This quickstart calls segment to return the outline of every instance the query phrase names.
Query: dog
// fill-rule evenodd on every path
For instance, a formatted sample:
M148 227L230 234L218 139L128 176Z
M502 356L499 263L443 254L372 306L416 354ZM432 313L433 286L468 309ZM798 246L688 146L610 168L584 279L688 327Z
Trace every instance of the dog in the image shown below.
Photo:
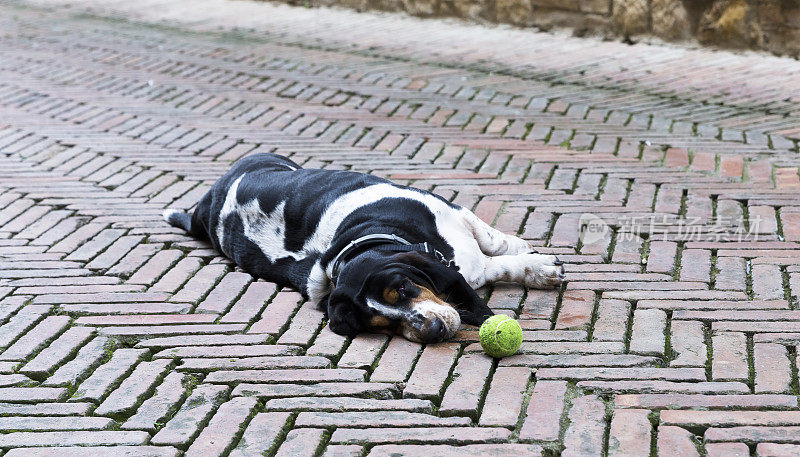
M437 343L453 337L462 322L477 326L494 314L474 290L489 282L510 281L534 288L556 287L564 280L564 267L555 256L537 254L525 240L497 231L466 209L426 191L396 184L378 177L356 172L302 168L292 160L275 154L259 153L241 159L209 189L191 214L168 209L163 213L166 222L210 243L250 275L295 289L326 312L332 332L351 337L360 332L400 334L412 342Z

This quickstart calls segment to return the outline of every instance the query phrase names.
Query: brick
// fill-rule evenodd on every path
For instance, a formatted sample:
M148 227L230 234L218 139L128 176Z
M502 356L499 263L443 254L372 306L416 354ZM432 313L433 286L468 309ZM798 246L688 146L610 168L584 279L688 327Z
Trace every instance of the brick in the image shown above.
M88 414L91 405L87 403L48 403L26 404L0 403L0 414L7 416L83 416Z
M756 452L759 457L790 457L800 452L800 445L790 444L764 443L758 443L756 447ZM721 446L729 443L721 443L719 444L715 444L715 446ZM742 455L746 456L749 454L744 454Z
M337 366L341 368L369 368L374 365L389 339L388 335L368 334L359 335L352 339L350 344L345 352L339 360Z
M237 397L220 405L208 424L187 450L185 455L190 456L195 455L199 456L222 455L234 445L234 440L255 411L257 400L252 398L244 397Z
M520 352L525 353L550 354L569 354L573 353L602 354L618 353L623 351L625 346L620 342L550 342L523 342L521 346Z
M291 398L277 398L269 400L265 403L265 410L294 411L300 410L305 411L359 411L357 412L387 410L431 413L433 404L428 400L410 399L379 399L348 397L329 398L323 397L293 397Z
M364 449L362 446L354 445L332 445L326 447L323 457L360 457L363 453Z
M778 228L775 211L774 207L768 206L754 205L748 207L750 230L751 233L777 233Z
M749 371L747 359L746 337L743 333L724 332L713 334L712 339L713 356L712 361L712 379L717 380L738 380L743 381L749 379Z
M681 252L680 277L680 281L693 281L710 282L711 257L711 252L708 250L692 249L686 249Z
M161 250L157 252L151 257L131 275L126 282L130 284L134 284L151 285L163 274L167 271L182 257L182 253L178 250L170 250Z
M215 265L207 265L203 267L198 271L181 287L180 291L170 298L171 301L181 302L196 303L209 292L225 273L228 267L217 264ZM163 279L172 279L165 276Z
M274 369L270 370L243 370L231 371L223 370L211 372L204 381L215 383L250 382L274 383L291 382L315 382L326 381L330 382L345 381L363 381L366 373L362 370L352 369Z
M286 368L301 368L305 369L324 368L328 368L332 365L327 358L315 356L269 356L267 357L249 357L232 359L230 358L185 358L178 369L188 371L204 372L227 369L234 370L275 369Z
M378 423L385 427L432 426L440 427L455 426L470 426L470 419L465 417L446 417L442 418L426 414L402 411L374 411L370 412L300 412L294 424L299 427L368 427Z
M139 349L123 349L116 350L108 361L97 368L87 379L80 383L75 393L70 399L70 401L87 401L99 402L106 397L112 387L130 373L135 365L146 355L148 351Z
M572 456L592 454L596 455L602 453L602 438L605 432L605 405L594 394L574 399L568 415L571 424L567 427L563 440L564 448L562 456Z
M228 272L220 281L208 294L205 298L195 309L195 313L224 313L235 299L239 296L247 285L252 281L253 277L247 273Z
M66 328L71 320L68 316L48 316L9 347L0 355L0 360L5 360L10 361L26 359L46 345L49 341L53 339Z
M593 291L587 291L575 290L564 294L555 329L568 329L583 328L589 325L594 306L595 295Z
M674 320L674 314L670 328L671 336L670 340L673 358L670 362L670 366L675 367L696 367L705 366L708 354L704 334L704 328L702 322L694 321Z
M725 394L734 394L749 393L750 389L744 383L738 382L697 382L689 383L683 382L642 380L640 381L581 381L576 384L580 388L594 389L600 392L610 392L610 391L622 393L638 392L651 393L682 393Z
M497 284L495 287L487 303L488 306L493 309L509 309L516 310L522 300L524 293L524 287L513 285Z
M109 268L121 259L144 239L142 236L122 236L116 240L100 254L92 259L92 261L86 264L86 268L103 270Z
M753 292L756 298L765 299L779 299L784 298L783 277L779 267L776 265L757 264L752 266L752 282Z
M666 393L662 394L628 394L615 396L615 405L620 407L664 409L702 408L723 408L727 409L746 408L789 408L794 407L793 397L788 395L737 395L733 394L723 395L702 395Z
M178 346L163 350L153 355L154 358L179 358L183 359L194 358L234 358L293 355L299 354L301 350L296 346L254 344L250 345L243 345L229 344L222 346Z
M95 337L79 350L75 358L58 368L55 373L44 381L42 385L57 386L72 385L84 379L92 369L99 365L106 355L106 351L114 348L116 344L103 337Z
M6 348L15 340L43 317L50 310L52 306L44 305L28 305L23 308L8 321L4 325L0 326L0 347ZM24 351L26 347L20 347Z
M215 321L215 316L196 314L158 314L156 315L126 315L104 316L89 316L81 317L76 320L76 324L80 325L101 326L126 326L149 325L176 324L207 323L211 323Z
M124 235L124 231L116 229L107 229L100 232L90 240L76 249L72 251L69 255L64 258L65 260L88 261L107 248L119 238Z
M262 456L267 452L271 452L276 448L280 436L287 427L290 417L289 413L272 412L256 414L247 426L237 446L228 454L232 457L239 457Z
M650 254L647 260L647 272L672 274L674 272L674 268L677 255L677 244L673 242L663 241L653 241L650 245Z
M743 426L739 427L715 428L708 428L704 436L706 442L726 442L733 441L756 442L766 442L797 443L799 438L797 438L800 427L794 426L773 427L763 426Z
M242 383L237 385L231 395L236 396L255 396L267 398L291 396L318 396L322 397L335 396L349 396L354 395L381 398L393 398L399 392L394 384L386 383L340 382L321 382L307 385L299 384L284 384L280 383L270 384L258 384Z
M268 340L268 336L264 335L241 335L235 334L231 335L219 334L211 334L207 335L185 335L169 337L160 337L142 340L136 344L137 347L152 348L178 347L187 346L218 346L259 344L264 343Z
M637 309L633 315L633 320L632 331L629 349L632 354L654 355L663 357L665 348L666 316L664 311L657 309Z
M26 384L30 382L30 378L21 374L10 374L8 375L0 375L0 386L17 386L21 385Z
M112 457L129 453L136 453L140 455L145 455L149 457L177 457L180 451L174 448L140 445L136 446L118 445L112 446L91 446L69 447L46 447L34 448L26 447L11 449L6 455L13 457Z
M150 442L157 445L169 445L182 446L188 444L195 437L206 422L223 401L228 391L227 387L203 384L196 388L173 417L165 425L160 431L153 436Z
M531 444L475 444L463 446L439 445L400 445L388 444L386 445L379 445L372 448L370 455L374 457L387 457L399 455L437 455L446 456L467 455L477 457L512 457L524 455L527 456L539 456L543 455L543 449L539 446Z
M331 437L331 443L373 443L380 444L393 443L426 442L430 443L445 442L456 444L483 443L490 443L502 441L507 441L511 431L501 428L454 427L430 428L418 428L414 427L404 428L389 428L375 427L368 429L337 429Z
M67 392L67 390L63 388L39 387L0 387L0 402L21 403L32 403L50 401L58 401L63 399Z
M660 455L670 455L692 457L699 457L700 454L696 447L697 439L691 433L680 427L668 426L660 426L658 429L657 442L657 450Z
M132 431L83 431L79 432L63 431L50 431L46 432L15 432L0 436L0 446L6 448L35 446L39 447L54 446L80 446L103 445L107 446L126 445L130 446L146 444L149 436L146 432Z
M280 332L283 327L287 325L289 318L293 315L300 305L301 296L293 292L279 292L266 307L262 314L262 319L253 324L248 331L248 333L263 333L276 334Z
M439 413L446 416L459 415L475 416L481 401L483 392L486 387L488 377L493 364L491 358L484 354L466 354L460 357L452 375L454 379L446 389L439 409ZM375 378L374 373L371 379Z
M737 332L752 331L753 322L745 321L720 321L712 323L712 330L725 333L732 332L730 333ZM797 323L794 321L763 321L759 323L759 330L766 333L775 332L794 332L797 328Z
M519 433L520 440L531 441L555 441L559 439L561 427L561 421L565 407L565 396L568 384L564 381L538 381L535 385L525 414L525 418Z
M19 372L35 378L46 377L58 365L78 350L78 348L91 338L93 334L93 330L89 328L74 327L69 329L65 332L21 368Z
M12 430L20 432L37 431L74 430L105 430L111 428L113 421L107 418L91 417L52 417L40 416L32 417L19 416L15 417L0 417L0 429L7 430Z
M747 445L743 443L710 443L705 446L706 452L709 457L721 457L725 456L736 457L746 457L750 455L749 449Z
M276 457L307 456L315 455L322 444L324 437L324 430L320 429L296 429L289 432L275 455Z
M188 257L182 259L170 269L151 287L150 291L174 292L201 268L201 263L199 259ZM157 273L161 275L161 270ZM140 281L145 280L137 278Z
M558 297L558 293L554 291L542 290L529 290L526 298L523 304L523 309L520 318L527 318L532 319L537 318L550 319L555 311L555 307Z
M106 272L109 274L116 275L129 276L133 273L153 256L165 247L161 244L140 244L132 249Z
M307 349L306 353L309 355L317 355L332 358L334 359L342 354L349 341L347 337L335 333L330 329L329 325L325 325L316 336L312 345Z
M628 319L630 312L631 305L626 301L601 299L598 306L597 315L592 332L592 341L623 341L628 327Z
M375 382L405 382L410 374L415 361L422 350L422 345L397 337L392 337L382 355L379 363L370 376L370 381Z
M733 290L745 290L746 286L745 262L743 258L739 257L718 257L716 266L719 271L716 275L714 285L716 289Z
M785 346L779 344L765 343L756 343L754 347L755 391L757 393L783 393L789 391L792 378L790 364L787 351Z
M167 375L161 384L157 386L154 395L143 402L134 415L127 419L121 426L122 429L131 430L145 430L150 432L154 432L156 428L156 423L166 418L169 414L175 410L184 397L185 391L182 383L187 380L186 375L173 372Z
M130 293L118 292L100 292L94 293L50 294L39 295L34 298L34 303L49 304L97 303L127 303L148 302L161 301L167 298L167 294L146 292L134 292Z
M661 412L661 422L668 425L675 425L687 428L700 426L705 427L720 427L753 425L762 426L783 426L800 424L800 412L794 411L699 411L683 410L677 411L667 410Z
M484 426L500 426L514 429L518 421L523 404L523 396L526 391L531 374L531 370L527 368L513 367L500 367L495 370L478 424Z
M241 296L233 304L226 314L221 317L219 322L224 323L249 323L259 314L264 307L267 301L274 295L276 288L275 284L263 282L252 282Z
M443 392L444 385L460 349L458 345L445 343L435 345L428 345L423 351L411 375L403 392L404 398L416 398L429 399L440 398Z
M166 374L172 364L169 360L158 360L150 362L142 362L131 372L130 376L123 380L119 387L112 391L100 405L95 409L94 414L99 415L117 416L132 412L139 403L155 386Z
M614 367L585 368L581 367L570 367L568 368L542 368L537 371L537 379L596 379L600 380L607 379L661 379L679 381L701 381L705 379L704 369L694 368L667 368L633 367L620 368Z
M170 325L114 326L102 327L99 331L100 334L127 339L142 339L161 336L203 334L228 333L240 332L245 329L245 324L188 324L184 325Z
M323 312L314 304L310 302L305 302L293 317L289 326L277 341L280 344L293 344L305 346L310 345L316 332L322 325L324 318Z
M614 411L610 426L608 450L609 455L647 455L650 451L651 430L652 428L648 418L650 411L637 409L619 409Z

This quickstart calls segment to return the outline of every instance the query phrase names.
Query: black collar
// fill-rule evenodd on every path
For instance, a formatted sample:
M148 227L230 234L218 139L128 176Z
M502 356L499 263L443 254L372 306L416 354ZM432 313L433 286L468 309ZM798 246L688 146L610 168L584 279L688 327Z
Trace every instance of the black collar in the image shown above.
M427 242L412 244L397 235L391 234L374 234L361 237L354 240L349 243L336 255L332 261L333 265L331 277L332 282L336 284L342 263L356 251L364 247L373 247L379 245L387 245L380 249L395 252L408 252L413 251L424 252L436 258L438 261L451 268L458 269L453 260L449 259L439 251L435 249Z

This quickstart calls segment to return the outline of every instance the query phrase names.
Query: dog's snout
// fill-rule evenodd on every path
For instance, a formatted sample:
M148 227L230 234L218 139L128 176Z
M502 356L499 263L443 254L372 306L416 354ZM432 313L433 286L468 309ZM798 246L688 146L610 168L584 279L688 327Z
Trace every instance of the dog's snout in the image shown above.
M429 321L424 325L422 333L425 342L436 342L443 341L447 336L448 331L446 326L442 320L438 317Z

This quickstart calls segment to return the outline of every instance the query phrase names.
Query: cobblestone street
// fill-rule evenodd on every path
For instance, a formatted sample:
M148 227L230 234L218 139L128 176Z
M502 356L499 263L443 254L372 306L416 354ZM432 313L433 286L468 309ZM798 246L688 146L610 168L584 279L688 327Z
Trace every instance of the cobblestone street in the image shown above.
M242 0L0 1L0 453L3 457L208 456L632 456L777 457L800 456L800 417L797 348L800 344L800 61L767 55L652 44L632 45L510 28L374 13L305 8ZM531 290L504 283L480 290L491 308L519 319L525 334L520 353L497 361L482 353L475 327L464 326L453 341L425 346L394 336L364 334L352 339L333 334L320 311L297 293L250 277L212 249L162 221L164 208L191 209L234 160L258 152L282 153L305 167L363 171L431 191L469 209L504 233L515 233L566 262L567 280L559 290Z

